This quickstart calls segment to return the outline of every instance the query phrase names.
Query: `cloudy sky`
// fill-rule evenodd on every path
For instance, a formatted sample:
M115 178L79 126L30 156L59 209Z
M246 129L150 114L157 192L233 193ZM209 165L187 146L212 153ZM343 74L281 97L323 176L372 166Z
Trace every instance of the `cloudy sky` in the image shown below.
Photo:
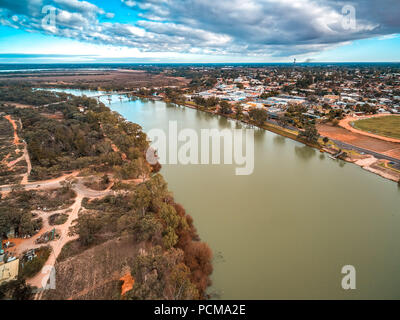
M203 62L291 62L295 57L298 61L333 62L368 61L400 61L400 0L352 0L348 1L328 0L90 0L86 1L72 0L0 0L0 62Z

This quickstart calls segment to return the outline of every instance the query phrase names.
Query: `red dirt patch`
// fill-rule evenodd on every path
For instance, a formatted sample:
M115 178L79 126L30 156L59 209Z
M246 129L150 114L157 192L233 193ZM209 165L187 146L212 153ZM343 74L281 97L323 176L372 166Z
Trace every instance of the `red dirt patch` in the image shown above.
M130 272L124 275L124 276L119 279L124 282L121 288L121 296L123 296L126 292L131 291L134 285L135 281Z
M17 132L18 127L17 126L15 122L16 121L12 119L10 115L5 116L3 117L8 120L12 125L14 129L14 142L12 142L16 145L18 145L20 142Z

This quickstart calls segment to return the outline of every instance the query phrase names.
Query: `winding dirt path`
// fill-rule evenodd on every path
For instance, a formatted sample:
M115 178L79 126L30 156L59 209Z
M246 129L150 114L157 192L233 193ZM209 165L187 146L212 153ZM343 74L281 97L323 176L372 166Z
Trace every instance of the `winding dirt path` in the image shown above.
M29 182L28 181L32 168L32 166L28 151L27 144L25 141L23 142L24 146L23 155L17 159L13 161L8 163L8 168L12 168L13 167L19 162L22 160L25 160L27 164L27 170L25 174L23 174L23 178L21 182L21 184L25 185ZM8 115L3 117L8 120L12 125L14 130L14 139L13 143L18 149L18 145L22 143L18 135L18 127L15 120L10 117L12 116ZM22 123L20 119L19 118L19 123L22 130Z
M68 220L62 225L56 227L60 235L59 239L47 243L52 247L52 252L48 260L45 265L47 272L40 272L34 277L27 280L27 283L40 289L46 285L50 276L50 267L54 267L56 260L65 244L70 241L77 239L77 235L71 236L69 233L70 228L78 217L82 204L83 198L91 198L91 199L103 197L111 194L115 194L115 191L111 190L112 184L105 190L101 191L91 190L84 186L82 178L78 178L77 183L73 186L73 190L77 193L74 204L69 208L62 210L57 210L50 212L41 212L40 216L43 220L43 228L37 234L30 238L24 239L13 239L12 242L16 243L16 247L10 248L9 251L16 255L21 255L24 251L37 248L44 245L42 244L36 244L35 241L43 234L52 230L55 226L49 225L48 218L51 214L64 212L68 210L72 210L68 215ZM59 178L45 181L32 182L23 186L25 190L42 190L60 188L62 182L78 175L80 171L76 171L71 174L65 175ZM8 192L11 186L1 186L3 192ZM40 298L40 291L36 298Z
M60 188L62 182L66 181L72 178L78 179L73 188L77 195L74 204L67 209L48 212L39 211L39 215L43 220L43 227L37 234L30 238L24 239L12 239L16 246L7 250L17 256L28 250L37 248L43 246L43 244L36 244L36 240L45 233L50 231L56 226L51 226L48 221L49 216L53 214L69 211L68 218L64 224L56 227L61 238L52 241L47 244L53 249L43 269L37 275L27 280L27 283L40 289L46 286L51 274L50 270L54 267L56 260L65 244L70 241L77 239L78 235L71 236L69 233L70 228L75 222L78 217L82 204L83 197L93 199L103 197L111 194L115 194L115 191L111 190L113 183L105 190L101 191L91 190L84 186L83 182L83 178L77 178L79 171L74 171L73 173L64 175L61 177L45 181L27 182L32 169L32 165L30 159L26 142L23 142L24 146L24 152L22 156L9 164L9 168L25 158L27 165L27 171L23 176L21 184L25 190L46 190ZM18 127L15 121L9 115L4 117L12 124L14 131L14 145L22 144L17 133ZM0 193L7 193L11 191L13 187L12 185L4 185L0 187ZM39 300L44 291L39 291L35 298ZM111 140L113 151L120 151L115 144L114 145ZM110 281L119 279L120 275L114 275ZM122 157L126 159L126 155L122 153ZM19 121L22 129L22 124L20 120ZM80 295L85 295L83 291ZM99 286L104 284L98 284Z
M82 181L80 181L72 188L77 194L74 204L68 209L73 211L69 213L68 220L63 225L57 226L57 230L61 236L58 240L50 242L49 244L52 248L52 252L48 260L45 265L47 268L54 267L56 260L65 244L70 241L77 239L78 235L71 236L69 233L70 228L78 217L80 209L82 208L82 202L83 198L97 198L106 196L110 194L114 194L114 192L109 189L102 191L96 191L88 189L83 185ZM47 283L50 276L50 272L40 272L34 277L27 280L27 283L38 288L43 288ZM40 234L42 234L51 230L55 227L47 224L47 228L41 230ZM47 184L41 183L42 189ZM64 181L59 179L58 183ZM35 237L36 240L40 235ZM47 182L52 184L55 182Z
M8 120L12 125L14 130L14 139L13 143L16 145L20 144L20 142L17 132L18 128L15 122L16 121L12 119L10 115L5 116L3 117Z
M78 213L81 208L82 200L83 199L82 195L78 195L72 207L71 206L72 211L69 215L68 219L66 223L62 225L57 227L57 229L60 233L60 240L50 242L49 244L52 248L52 252L50 256L45 265L46 266L54 267L56 260L65 244L70 241L78 238L78 235L72 236L69 235L69 229L72 225L74 220L78 219ZM46 285L48 280L50 276L50 272L39 272L36 276L32 278L27 280L27 283L38 288L42 288Z

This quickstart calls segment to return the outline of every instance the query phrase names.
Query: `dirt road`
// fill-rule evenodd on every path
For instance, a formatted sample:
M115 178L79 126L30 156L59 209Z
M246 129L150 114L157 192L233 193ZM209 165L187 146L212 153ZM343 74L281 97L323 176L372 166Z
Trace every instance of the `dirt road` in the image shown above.
M19 162L22 160L25 160L27 164L27 170L25 174L23 174L23 178L21 182L24 185L28 183L29 176L31 172L32 168L32 166L29 155L27 145L25 141L23 142L24 146L23 155L19 158L7 164L8 168L12 168L14 166ZM14 129L14 142L13 140L14 145L18 148L18 145L21 144L20 139L18 135L18 127L15 120L10 117L12 116L8 115L3 118L5 118L11 123ZM19 123L22 130L22 123L20 119L19 118Z
M12 119L10 115L5 116L3 117L8 120L12 125L14 129L14 139L13 143L16 145L18 145L20 142L17 132L18 128L16 123L15 120Z
M49 271L50 267L54 267L57 258L61 252L64 245L68 242L77 238L77 236L71 236L68 234L70 228L78 217L79 212L82 206L82 201L84 197L93 199L102 197L116 193L111 190L111 186L105 190L101 191L91 190L84 186L83 182L83 178L77 178L77 183L73 185L73 190L76 192L77 196L73 205L65 210L58 210L50 212L38 212L43 221L43 227L39 233L28 239L16 239L17 246L9 250L16 256L21 254L27 250L37 248L44 244L36 244L35 241L43 234L52 230L54 226L49 225L48 220L49 216L56 213L62 213L70 210L68 220L62 225L56 227L60 235L59 239L49 242L49 244L52 248L52 252L48 260L45 265L46 269L43 270ZM22 187L26 190L42 190L60 188L63 181L77 176L79 172L78 171L59 178L50 180L31 183L28 183ZM46 284L50 276L50 272L40 272L34 277L27 280L27 284L41 288ZM12 187L10 186L2 186L1 191L6 192L10 191Z
M52 252L48 260L45 265L46 266L54 267L56 260L62 249L64 245L68 242L77 238L79 236L69 236L69 229L72 225L74 220L78 219L78 213L81 208L82 200L83 199L82 195L78 195L72 207L71 206L72 211L69 215L68 219L66 223L62 225L57 227L57 229L60 233L60 240L50 242L50 246L52 247ZM50 276L50 272L39 272L36 276L28 280L27 279L27 283L38 288L42 288L46 285L48 280Z

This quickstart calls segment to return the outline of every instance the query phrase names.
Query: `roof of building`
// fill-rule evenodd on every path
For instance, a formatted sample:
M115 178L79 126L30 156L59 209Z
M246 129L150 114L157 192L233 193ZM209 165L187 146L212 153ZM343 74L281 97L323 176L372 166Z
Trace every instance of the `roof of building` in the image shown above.
M0 265L0 284L9 281L14 280L18 277L19 265L19 259L15 260L2 265Z

